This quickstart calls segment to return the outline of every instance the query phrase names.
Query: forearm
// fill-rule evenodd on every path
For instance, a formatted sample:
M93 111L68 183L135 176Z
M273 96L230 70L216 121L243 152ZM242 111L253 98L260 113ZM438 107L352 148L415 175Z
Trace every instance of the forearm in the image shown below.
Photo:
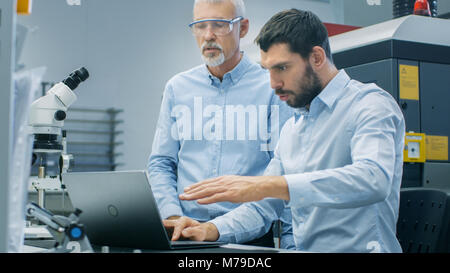
M267 233L271 227L272 223L278 219L283 211L284 207L284 203L282 200L269 198L256 202L246 203L231 211L226 214L209 221L209 222L214 224L219 234L218 240L229 243L241 243L253 240Z
M275 198L284 200L289 201L290 197L289 196L289 192L288 185L286 179L282 176L264 176L260 178L262 181L257 188L257 190L260 190L260 195L264 197L265 198Z

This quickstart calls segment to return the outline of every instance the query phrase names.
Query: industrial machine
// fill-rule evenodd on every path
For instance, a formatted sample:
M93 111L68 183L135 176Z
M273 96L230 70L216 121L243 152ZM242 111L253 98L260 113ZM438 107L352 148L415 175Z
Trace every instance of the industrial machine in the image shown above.
M406 133L402 187L421 187L450 188L450 164L448 156L448 138L450 130L450 36L447 32L450 27L450 20L411 15L330 37L330 43L335 65L340 69L343 69L354 79L367 83L374 83L390 93L397 101L404 115L406 123Z
M72 155L67 154L66 146L65 133L62 129L68 108L75 102L77 98L73 91L78 85L89 77L88 71L84 67L75 71L64 80L51 88L46 95L35 101L30 107L29 126L34 136L33 155L33 160L32 165L38 170L36 175L30 177L30 189L38 191L38 203L40 207L45 207L45 191L57 191L61 192L64 201L64 185L62 182L61 174L67 172L73 161Z

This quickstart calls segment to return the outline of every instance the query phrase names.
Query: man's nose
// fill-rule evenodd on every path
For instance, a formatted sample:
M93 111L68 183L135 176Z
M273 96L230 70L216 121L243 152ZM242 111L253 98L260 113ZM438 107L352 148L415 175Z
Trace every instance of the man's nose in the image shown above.
M214 41L216 40L216 36L211 26L208 26L205 31L204 35L204 39L207 41Z
M283 81L276 77L271 74L270 76L271 82L271 88L275 90L278 90L283 88Z

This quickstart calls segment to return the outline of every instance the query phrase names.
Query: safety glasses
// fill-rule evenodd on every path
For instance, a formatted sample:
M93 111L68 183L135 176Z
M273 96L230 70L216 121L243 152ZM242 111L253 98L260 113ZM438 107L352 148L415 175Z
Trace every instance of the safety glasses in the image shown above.
M233 29L234 23L241 21L244 17L240 16L230 20L222 19L206 19L195 21L189 24L190 29L195 36L201 36L205 34L210 29L211 32L218 36L223 36L229 34Z

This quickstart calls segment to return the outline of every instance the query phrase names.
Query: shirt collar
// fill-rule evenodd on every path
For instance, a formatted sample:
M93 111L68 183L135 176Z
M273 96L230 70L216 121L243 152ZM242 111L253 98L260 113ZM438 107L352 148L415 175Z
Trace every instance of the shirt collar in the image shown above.
M318 96L317 98L320 100L330 109L332 108L335 102L339 97L343 95L343 90L350 80L351 80L347 73L342 69L338 73L327 85Z
M233 70L226 73L223 78L224 80L228 77L229 77L232 83L235 84L242 78L245 73L245 72L251 64L251 61L247 55L243 52L241 52L242 56L241 60L238 64ZM204 67L210 80L211 80L211 84L214 84L215 81L219 81L217 77L213 76L209 71L206 65L204 65Z
M314 100L320 100L330 109L332 108L338 98L343 95L342 91L351 79L346 72L342 68L338 73L327 85L321 92ZM305 108L301 108L299 109L295 109L294 112L295 121L297 122L299 118L303 115L308 115L309 111Z
M294 114L295 122L297 122L299 118L303 115L308 115L308 111L307 109L303 107L304 108L295 108L294 110Z

